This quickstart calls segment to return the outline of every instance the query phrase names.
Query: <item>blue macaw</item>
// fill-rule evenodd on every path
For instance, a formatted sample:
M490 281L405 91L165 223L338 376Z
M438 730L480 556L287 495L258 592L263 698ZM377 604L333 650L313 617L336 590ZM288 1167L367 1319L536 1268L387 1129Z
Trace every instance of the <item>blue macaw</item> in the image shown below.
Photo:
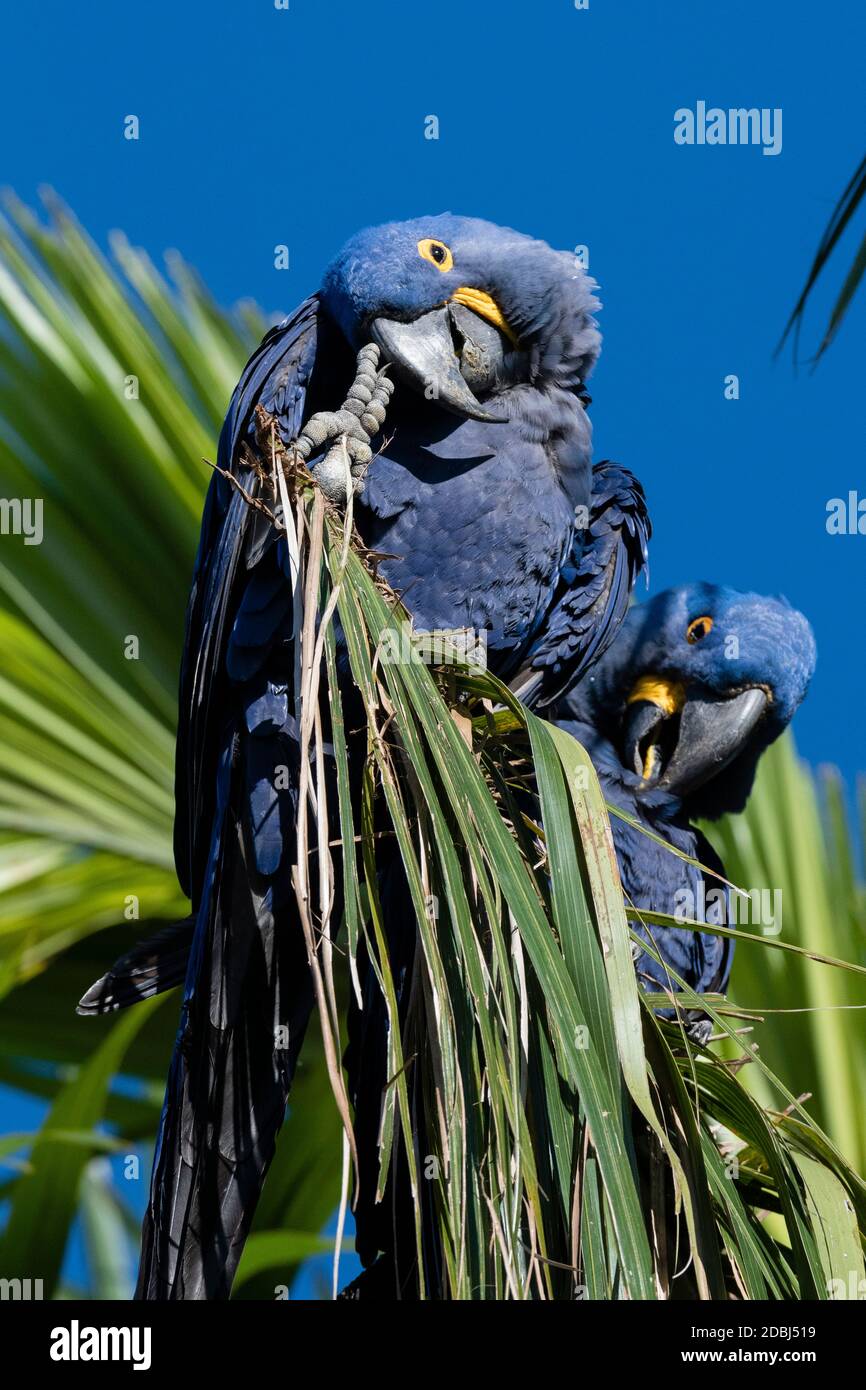
M404 599L419 629L470 628L485 634L489 662L527 702L544 708L604 653L627 609L635 578L645 564L649 525L640 484L615 464L592 465L586 381L600 349L593 284L573 257L514 231L448 214L366 230L351 240L326 273L321 289L267 336L248 364L229 405L204 514L187 618L177 751L175 853L179 878L192 903L193 916L120 961L81 1001L83 1013L114 1008L185 979L182 1014L160 1127L143 1238L137 1297L163 1300L227 1297L273 1149L314 996L291 883L299 758L293 707L289 561L285 541L246 498L259 496L261 474L250 465L260 406L306 459L325 492L336 501L352 482L357 526L366 544L384 555L379 570ZM330 467L335 440L344 440L351 460L351 480ZM276 1028L288 1029L288 1044L274 1048ZM398 377L392 401L385 366ZM291 774L275 783L277 765Z
M662 592L652 601L632 608L606 656L555 706L551 717L582 743L593 761L606 799L660 839L718 874L724 874L717 854L693 822L743 810L762 754L787 726L806 693L815 666L815 643L808 621L785 601L707 584L696 584ZM727 894L719 883L615 815L611 822L624 893L635 909L731 926ZM696 993L725 992L730 976L734 940L672 927L646 927L636 918L630 924L645 941L650 936L666 965L641 951L636 962L640 984L655 993L676 988L664 965L674 970ZM710 1034L707 1016L693 1010L687 1020L691 1035L702 1043Z
M743 810L762 754L789 724L807 689L815 665L815 644L808 621L784 601L702 583L665 591L649 602L632 608L606 656L550 710L550 718L580 741L592 758L605 798L657 838L614 816L611 823L624 893L634 909L681 916L729 926L726 889L715 878L670 852L669 845L718 874L724 874L719 857L693 822ZM378 1108L367 1105L357 1128L361 1182L356 1197L356 1249L366 1269L340 1297L384 1301L417 1297L416 1257L411 1202L404 1163L398 1166L382 1201L375 1202L378 1167ZM676 989L665 967L673 969L697 994L726 991L734 952L732 939L669 927L645 928L636 916L629 919L637 934L653 942L665 965L640 950L634 962L640 986L653 993ZM350 1045L347 1062L353 1095L380 1095L387 1079L385 1010L371 988L363 1011L350 1011ZM381 888L390 897L390 919L411 918L412 904L398 865ZM411 978L412 940L394 935L390 957L397 981ZM711 1028L704 1013L689 1009L684 1022L695 1042L706 1043ZM426 1253L428 1284L436 1285L436 1241Z

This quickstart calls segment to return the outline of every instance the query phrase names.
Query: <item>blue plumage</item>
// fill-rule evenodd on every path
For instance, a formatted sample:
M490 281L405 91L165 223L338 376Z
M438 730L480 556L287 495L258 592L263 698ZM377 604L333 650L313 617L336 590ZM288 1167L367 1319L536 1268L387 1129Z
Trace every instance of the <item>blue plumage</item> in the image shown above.
M764 597L704 583L667 591L631 610L607 656L556 706L554 718L589 751L608 801L678 850L720 874L723 869L708 841L691 822L743 809L761 754L789 723L806 692L815 665L815 643L807 620L781 599ZM724 897L717 879L708 877L615 816L612 825L623 887L634 908L687 917L682 905L710 903L711 912L703 919L725 925ZM676 928L652 927L651 935L665 960L697 993L726 990L733 953L731 940ZM654 990L671 988L670 976L645 952L636 962L641 983ZM636 918L632 924L646 940L647 932ZM648 757L653 775L641 775Z
M381 315L410 319L434 309L464 287L491 294L520 346L506 349L501 376L485 401L508 418L497 422L457 418L431 400L422 411L414 394L398 390L385 432L392 438L369 470L358 510L359 526L368 544L394 557L383 564L383 574L405 597L419 628L472 627L485 631L494 667L508 676L529 653L531 640L549 609L575 545L575 508L589 505L591 492L591 428L585 411L583 385L600 348L591 283L572 257L515 232L450 214L363 232L351 241L325 276L322 301L354 344ZM443 273L416 254L416 242L425 237L439 239L453 255L453 268Z

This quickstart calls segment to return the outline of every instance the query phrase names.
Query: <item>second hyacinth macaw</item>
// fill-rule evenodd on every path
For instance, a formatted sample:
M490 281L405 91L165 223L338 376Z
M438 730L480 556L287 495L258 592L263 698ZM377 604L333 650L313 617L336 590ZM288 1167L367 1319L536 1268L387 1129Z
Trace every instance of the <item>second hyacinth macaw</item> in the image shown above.
M742 593L708 583L667 590L649 602L632 608L616 640L601 662L554 708L553 719L577 738L590 754L607 800L664 842L717 873L724 872L716 854L695 823L744 809L762 752L785 730L805 695L815 666L815 643L808 621L783 599ZM624 892L635 909L688 918L709 903L712 923L725 926L724 897L719 882L626 822L613 816L611 823ZM631 924L645 940L649 934L665 963L660 965L645 951L636 960L640 984L654 991L675 989L666 967L672 968L697 994L727 990L733 954L733 940L667 926L644 927L636 917ZM705 1041L710 1025L703 1015L690 1020L695 1037Z

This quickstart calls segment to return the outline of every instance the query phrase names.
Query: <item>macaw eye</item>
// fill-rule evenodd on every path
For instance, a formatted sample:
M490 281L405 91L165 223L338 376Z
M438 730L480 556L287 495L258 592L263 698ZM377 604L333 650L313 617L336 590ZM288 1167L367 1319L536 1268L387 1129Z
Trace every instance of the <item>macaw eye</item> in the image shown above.
M440 241L432 239L422 239L416 246L421 257L431 262L443 273L453 269L453 257L449 248Z
M689 623L686 634L687 641L692 645L704 639L712 629L713 625L713 618L707 615L703 615L696 618Z

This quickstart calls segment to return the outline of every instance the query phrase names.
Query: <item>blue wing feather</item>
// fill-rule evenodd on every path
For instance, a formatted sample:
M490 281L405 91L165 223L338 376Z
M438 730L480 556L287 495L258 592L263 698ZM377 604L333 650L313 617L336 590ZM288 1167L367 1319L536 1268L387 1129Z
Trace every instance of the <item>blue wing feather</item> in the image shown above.
M225 477L215 474L207 500L189 607L181 682L177 769L176 857L179 876L193 899L195 918L180 1026L167 1087L142 1242L137 1297L164 1300L227 1297L282 1120L288 1092L314 995L287 863L293 855L299 767L297 729L291 713L291 596L286 577L285 543L271 528L263 534L252 509ZM232 398L220 440L218 463L255 496L259 475L245 463L241 445L254 428L257 403L275 415L285 439L294 438L311 409L310 386L315 371L325 393L337 398L343 381L331 382L316 353L322 344L315 298L269 334L251 360Z
M180 684L176 771L175 861L181 885L195 904L199 894L213 812L213 777L226 682L225 651L229 630L239 646L244 629L230 629L245 587L239 577L255 514L226 478L215 472L207 496L189 603ZM270 331L250 360L234 392L221 433L217 465L242 481L246 490L255 496L259 480L242 462L240 444L250 433L258 401L278 416L282 434L289 440L298 433L306 413L306 396L316 362L319 321L317 297L309 298L278 327Z
M588 538L576 534L574 556L563 568L560 590L518 676L511 681L512 688L525 703L544 708L560 697L567 688L574 686L610 646L627 612L633 585L646 564L651 527L642 486L629 470L605 460L594 467Z

